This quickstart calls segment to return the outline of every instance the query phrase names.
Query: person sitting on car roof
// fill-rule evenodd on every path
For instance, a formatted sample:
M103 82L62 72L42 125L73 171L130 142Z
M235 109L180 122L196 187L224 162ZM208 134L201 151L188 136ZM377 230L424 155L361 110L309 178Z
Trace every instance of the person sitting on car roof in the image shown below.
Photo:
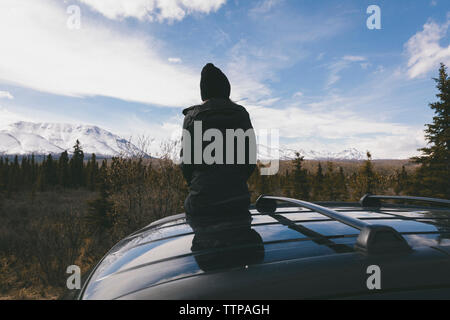
M249 114L244 107L230 101L231 86L229 81L223 72L209 62L202 70L200 86L203 103L186 109L182 112L185 116L183 127L183 135L181 156L182 160L181 169L189 187L189 194L185 201L185 209L188 217L210 217L216 215L239 216L246 215L250 216L248 209L250 202L250 194L247 185L247 181L256 167L256 140Z

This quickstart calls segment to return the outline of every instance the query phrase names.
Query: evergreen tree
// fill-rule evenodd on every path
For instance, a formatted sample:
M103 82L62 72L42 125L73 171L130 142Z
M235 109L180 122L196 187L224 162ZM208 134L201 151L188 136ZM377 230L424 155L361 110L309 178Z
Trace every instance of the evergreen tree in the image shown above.
M96 156L94 153L91 155L91 159L88 162L87 166L86 167L86 184L89 189L93 191L96 187L97 181L98 172L99 170Z
M312 192L313 200L324 200L324 176L322 166L320 162L319 162L316 174L314 175L312 183Z
M20 168L21 174L21 179L20 184L22 188L25 186L29 186L30 184L30 170L29 161L27 156L23 156L25 157L22 157Z
M83 173L84 165L84 153L80 143L77 139L76 143L73 148L74 148L74 152L72 157L70 161L71 177L72 186L76 187L80 187L84 185L84 177Z
M294 166L293 179L293 196L298 199L309 200L310 192L310 188L308 178L307 170L303 168L304 157L297 152L296 157L293 161Z
M35 185L37 180L38 166L38 165L35 160L35 156L36 155L32 154L30 164L30 176L31 184Z
M336 175L336 181L337 199L335 199L341 201L345 201L348 199L348 195L347 180L342 167L339 167L339 171Z
M45 174L43 168L43 166L41 166L39 167L38 168L37 174L36 189L40 191L45 191L47 187L46 182Z
M19 184L21 176L20 167L18 159L18 158L17 154L14 158L11 168L8 173L9 173L8 182L8 194L11 194L11 192L15 192L19 190Z
M326 199L331 201L335 201L337 200L339 191L337 185L337 178L335 172L333 163L331 161L327 161L327 168L324 180L324 192Z
M352 180L353 186L353 199L357 200L365 194L370 193L376 193L379 189L379 178L373 167L371 152L367 152L367 159L364 163L359 169L358 173L354 175Z
M5 166L3 158L4 157L0 157L0 193L4 190L6 186L5 185Z
M364 183L365 188L363 188L365 194L375 192L376 188L377 179L376 174L373 167L372 161L372 157L370 152L367 152L367 159L362 167L360 171L361 177Z
M43 164L43 168L45 184L47 186L54 186L56 185L58 181L57 170L56 164L51 154L49 154Z
M405 167L403 164L401 171L396 170L394 177L394 184L393 182L394 187L394 191L396 195L398 195L404 191L408 190L408 182L409 178Z
M426 125L425 136L428 143L427 147L420 149L423 155L412 159L417 163L421 165L417 172L413 190L420 195L446 198L450 198L450 128L450 79L445 65L441 64L439 71L439 77L434 79L437 84L436 86L439 91L437 95L438 101L428 105L434 110L433 123Z
M66 151L62 152L58 161L58 176L59 184L64 188L68 188L71 184L70 177L69 158L68 153L69 152Z
M95 199L88 202L89 211L86 217L86 221L90 227L92 227L94 232L102 235L114 226L115 217L113 214L113 202L109 199L111 190L110 186L108 183L108 177L106 161L105 159L100 170L99 183L99 196Z

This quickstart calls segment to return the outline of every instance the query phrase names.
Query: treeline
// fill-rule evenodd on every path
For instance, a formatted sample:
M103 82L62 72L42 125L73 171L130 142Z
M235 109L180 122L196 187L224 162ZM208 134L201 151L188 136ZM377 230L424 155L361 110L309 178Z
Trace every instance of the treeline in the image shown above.
M313 169L305 169L305 159L299 154L276 175L269 176L261 175L261 169L265 167L261 163L249 180L249 187L254 201L261 194L273 194L312 201L358 201L365 193L384 194L405 194L440 197L444 198L448 184L429 184L429 180L434 178L431 174L427 175L425 166L419 166L414 170L408 169L404 166L387 170L376 170L369 151L365 162L355 162L351 170L347 170L331 161L321 162ZM71 158L66 150L56 160L50 154L41 162L35 161L34 155L24 157L19 161L17 155L12 162L6 158L0 157L0 192L7 196L22 191L40 192L61 189L74 189L85 188L91 191L98 191L106 199L105 192L117 192L125 188L132 189L145 183L151 188L152 181L158 182L165 178L161 176L161 161L169 162L172 169L173 180L177 181L175 189L182 193L176 196L182 199L187 193L187 187L180 171L169 159L149 161L141 158L114 158L107 160L98 161L95 154L85 161L81 143L77 140Z
M54 159L53 155L49 154L43 161L37 162L34 155L22 157L20 161L17 154L11 162L8 157L0 157L0 190L4 190L8 196L13 192L24 190L45 191L54 187L69 188L75 188L86 187L91 190L95 190L98 183L99 173L106 168L106 160L104 160L100 168L95 153L85 164L85 156L79 141L77 140L70 158L67 151L62 152L58 159Z
M81 144L77 140L71 158L67 151L63 152L56 161L50 154L41 162L36 162L34 156L24 157L19 161L17 155L13 161L0 157L0 190L4 190L7 196L14 192L29 190L33 192L59 189L72 189L85 188L89 190L102 192L117 191L125 186L129 188L140 185L144 182L151 184L152 179L156 181L161 179L157 161L145 161L140 158L134 159L114 158L107 160L97 161L96 155L92 154L89 160L85 161ZM344 173L344 169L333 162L319 162L317 167L314 171L305 169L305 160L299 154L290 164L276 175L270 176L261 175L261 170L264 166L260 164L248 182L254 201L259 194L274 194L314 201L346 201L357 200L366 193L396 194L409 193L421 195L420 191L413 188L417 175L408 172L404 166L400 169L394 169L388 173L376 172L370 153L367 153L367 160L360 164L355 164L351 173ZM181 172L175 169L172 175L176 176L178 185L184 184ZM180 198L187 192L187 185L182 188L178 187L183 193Z
M376 170L372 160L371 154L367 152L367 161L355 163L354 167L351 171L346 173L343 167L336 165L333 161L319 162L314 170L307 170L305 167L305 159L297 152L296 157L291 164L277 175L271 176L261 175L261 169L264 167L260 165L255 173L250 180L250 186L253 193L253 201L259 194L273 194L305 200L312 201L358 201L365 193L394 194L398 195L413 192L412 183L414 176L414 172L403 166L399 169L393 169L387 173Z

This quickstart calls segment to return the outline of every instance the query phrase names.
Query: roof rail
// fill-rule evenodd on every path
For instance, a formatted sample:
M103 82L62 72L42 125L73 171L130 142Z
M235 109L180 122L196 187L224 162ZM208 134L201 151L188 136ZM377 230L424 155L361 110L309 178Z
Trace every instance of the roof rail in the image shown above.
M393 196L377 195L373 195L369 193L360 198L360 203L362 207L381 207L381 200L402 200L419 201L446 205L450 206L450 200L441 199L424 197L406 196Z
M337 221L352 227L360 231L354 248L369 254L373 254L407 252L412 250L401 234L391 227L383 225L373 225L361 220L350 217L325 207L308 202L300 200L283 197L279 197L267 195L261 195L256 202L256 210L261 213L274 214L277 208L277 201L290 203L296 206L306 208L319 213Z

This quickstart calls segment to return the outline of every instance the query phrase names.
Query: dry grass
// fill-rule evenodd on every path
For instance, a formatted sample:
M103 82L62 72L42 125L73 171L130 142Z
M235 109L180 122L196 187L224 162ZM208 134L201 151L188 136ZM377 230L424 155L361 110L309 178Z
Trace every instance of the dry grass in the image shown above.
M81 217L86 210L86 200L95 197L95 193L82 190L76 190L66 191L61 190L32 194L27 192L15 194L9 199L2 198L0 210L0 299L56 299L63 293L65 280L65 269L68 265L77 264L86 268L89 267L80 253L83 234L80 231Z

